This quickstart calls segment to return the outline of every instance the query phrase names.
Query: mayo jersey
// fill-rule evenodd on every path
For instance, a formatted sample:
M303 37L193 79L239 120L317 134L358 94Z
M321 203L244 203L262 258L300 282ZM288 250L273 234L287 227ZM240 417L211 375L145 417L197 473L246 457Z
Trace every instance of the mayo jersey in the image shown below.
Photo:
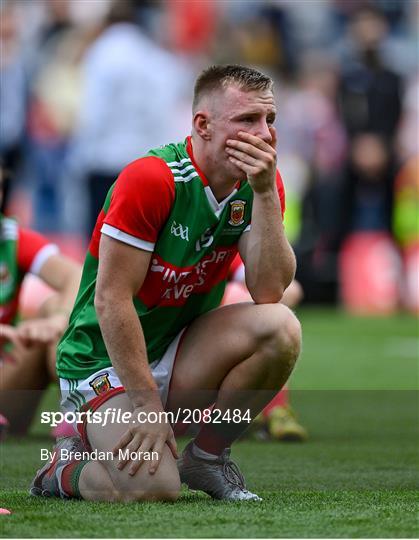
M159 359L179 332L200 315L220 305L230 265L237 252L237 243L243 232L250 229L253 193L247 182L237 183L232 193L221 202L217 201L204 175L194 161L190 138L179 144L171 144L149 152L146 156L129 164L121 173L109 192L96 224L85 261L79 293L70 320L69 326L58 347L57 370L60 377L70 379L82 379L111 364L96 316L94 302L100 235L104 234L132 246L152 253L150 265L143 284L132 299L144 333L149 363ZM284 207L284 192L281 176L277 173L277 185L283 211Z
M15 219L7 218L0 213L0 324L14 325L17 321L20 289L25 274L29 272L37 275L48 258L52 255L58 253L58 248L43 236L33 231L20 227Z

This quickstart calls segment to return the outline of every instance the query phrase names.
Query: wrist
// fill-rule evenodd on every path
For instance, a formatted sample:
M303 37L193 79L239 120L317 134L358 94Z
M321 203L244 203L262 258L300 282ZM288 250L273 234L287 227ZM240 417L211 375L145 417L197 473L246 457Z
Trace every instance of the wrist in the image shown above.
M254 192L253 197L253 207L256 207L262 210L263 212L272 210L276 212L281 210L281 204L277 190L275 188L260 192Z
M277 192L276 186L272 186L265 188L262 190L253 190L254 194L254 196L263 200L264 199L272 200L272 198Z

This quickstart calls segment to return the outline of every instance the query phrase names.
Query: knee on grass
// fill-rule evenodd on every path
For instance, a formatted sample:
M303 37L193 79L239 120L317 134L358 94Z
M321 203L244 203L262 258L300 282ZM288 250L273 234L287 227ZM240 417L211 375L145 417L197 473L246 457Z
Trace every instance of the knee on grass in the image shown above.
M80 491L83 499L93 501L124 502L124 503L144 501L174 501L178 498L180 490L180 482L177 470L163 470L159 474L159 470L153 475L149 475L148 471L140 469L137 474L132 477L123 471L112 479L103 465L97 462L91 462L81 475L80 482Z

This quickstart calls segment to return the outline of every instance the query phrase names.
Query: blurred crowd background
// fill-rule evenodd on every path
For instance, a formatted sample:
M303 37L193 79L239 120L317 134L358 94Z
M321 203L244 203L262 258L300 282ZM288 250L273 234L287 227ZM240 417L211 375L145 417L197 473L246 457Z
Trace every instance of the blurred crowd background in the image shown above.
M419 2L410 0L116 0L1 0L0 150L2 163L9 181L5 212L17 216L21 223L84 250L106 192L124 166L153 147L182 139L190 132L192 91L195 76L211 63L240 63L256 67L274 77L277 103L278 165L285 183L287 196L286 229L298 257L298 275L307 303L341 303L357 313L388 313L402 309L418 314L419 206L419 156L418 133L419 85L418 52Z

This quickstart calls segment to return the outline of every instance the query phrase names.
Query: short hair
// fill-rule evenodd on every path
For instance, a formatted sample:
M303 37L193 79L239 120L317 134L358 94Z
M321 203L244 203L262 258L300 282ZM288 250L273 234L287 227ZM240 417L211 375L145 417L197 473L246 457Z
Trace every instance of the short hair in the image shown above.
M225 88L230 85L235 85L244 91L263 90L272 90L273 86L273 81L270 77L255 69L249 67L238 65L213 65L201 72L196 81L194 89L193 106L193 110L195 110L200 99L205 94L215 90Z

